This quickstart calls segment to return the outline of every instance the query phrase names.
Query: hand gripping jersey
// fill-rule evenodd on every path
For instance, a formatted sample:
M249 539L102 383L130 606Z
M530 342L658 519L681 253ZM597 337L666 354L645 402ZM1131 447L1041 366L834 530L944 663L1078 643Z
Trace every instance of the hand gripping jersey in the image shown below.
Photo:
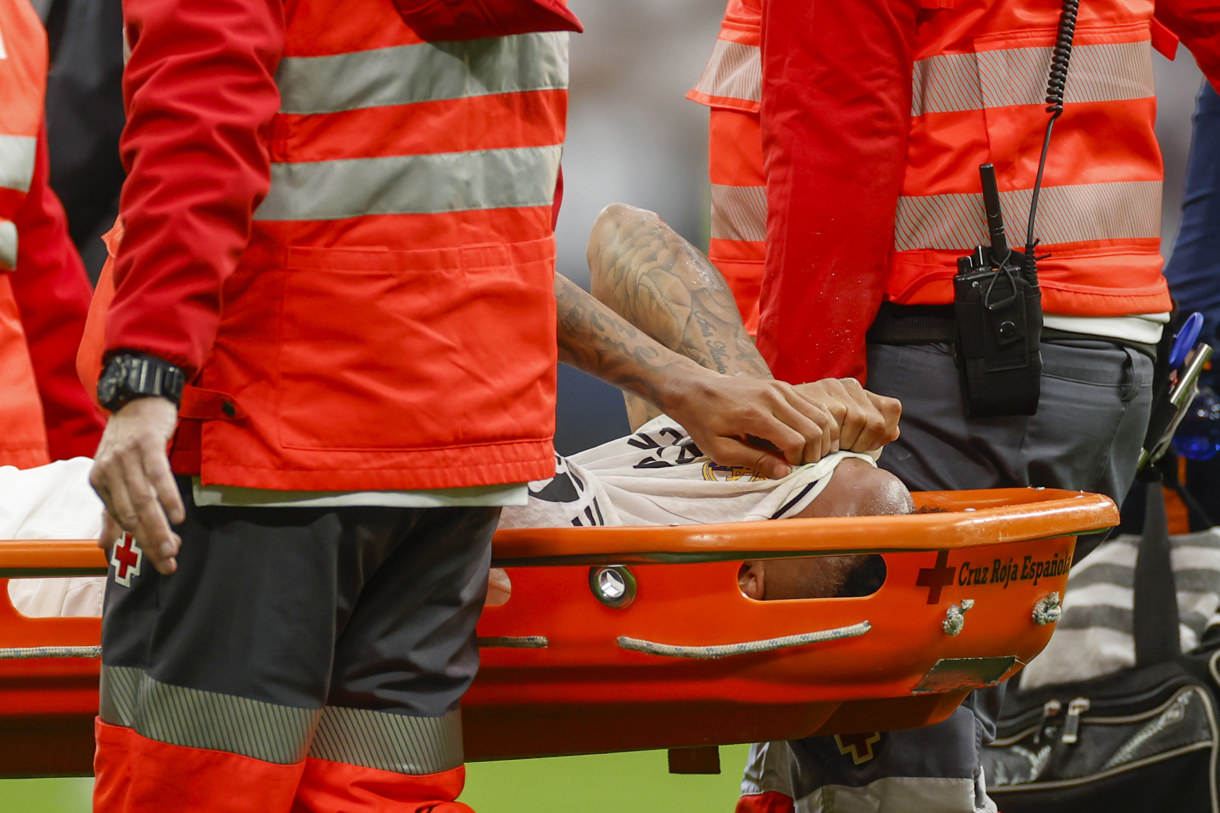
M764 479L747 468L720 466L704 455L681 426L667 416L659 416L640 427L636 432L568 457L557 456L555 477L530 483L527 505L503 509L499 528L589 527L598 526L660 526L755 521L794 517L811 504L829 483L835 469L844 459L855 458L874 464L877 453L838 452L794 469L788 476L777 480Z

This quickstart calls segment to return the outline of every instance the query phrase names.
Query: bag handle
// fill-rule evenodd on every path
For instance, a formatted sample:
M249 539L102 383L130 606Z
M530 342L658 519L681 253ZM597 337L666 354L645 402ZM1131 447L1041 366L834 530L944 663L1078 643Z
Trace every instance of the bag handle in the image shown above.
M1187 510L1189 518L1190 527L1192 531L1210 529L1216 525L1203 507L1181 481L1178 476L1178 456L1172 447L1157 464L1165 485L1176 493Z
M1141 667L1174 660L1181 655L1178 605L1172 563L1164 496L1159 471L1147 472L1144 528L1135 565L1133 609L1133 631L1135 642L1136 666Z

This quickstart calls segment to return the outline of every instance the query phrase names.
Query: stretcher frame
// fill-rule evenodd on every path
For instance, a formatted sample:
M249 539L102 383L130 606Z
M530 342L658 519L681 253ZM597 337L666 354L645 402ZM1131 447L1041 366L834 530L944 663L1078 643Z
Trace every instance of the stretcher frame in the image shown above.
M870 732L931 724L947 717L971 690L1007 679L1044 648L1055 626L1077 535L1111 528L1119 518L1113 502L1099 495L1033 488L915 493L920 513L900 516L806 519L696 526L501 530L494 539L495 563L508 569L514 589L506 605L485 609L478 628L482 649L480 674L462 704L467 759L484 760L649 749L682 749L833 733L849 746ZM0 773L2 777L88 775L91 771L93 721L97 707L98 657L80 657L101 638L99 618L25 618L8 601L7 578L103 574L107 565L92 541L5 541L0 541L0 652L11 653L0 660ZM885 583L867 597L758 602L741 595L736 576L742 560L878 552L887 564Z

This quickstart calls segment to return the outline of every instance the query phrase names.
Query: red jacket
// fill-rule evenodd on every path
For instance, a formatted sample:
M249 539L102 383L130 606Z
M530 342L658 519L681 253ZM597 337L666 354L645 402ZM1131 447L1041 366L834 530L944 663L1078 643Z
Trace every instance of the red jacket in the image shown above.
M121 147L129 175L121 200L122 236L113 270L115 294L106 319L104 351L138 350L175 362L191 376L173 457L176 471L201 473L205 482L274 489L337 490L441 488L525 481L550 474L555 372L552 205L566 106L566 35L546 34L430 46L388 2L360 5L360 13L335 14L333 4L264 0L134 0L125 4L126 32L133 51L124 77L129 119ZM575 18L553 3L423 4L401 0L402 12L435 37L450 41L523 30L578 28ZM500 4L525 16L494 16Z

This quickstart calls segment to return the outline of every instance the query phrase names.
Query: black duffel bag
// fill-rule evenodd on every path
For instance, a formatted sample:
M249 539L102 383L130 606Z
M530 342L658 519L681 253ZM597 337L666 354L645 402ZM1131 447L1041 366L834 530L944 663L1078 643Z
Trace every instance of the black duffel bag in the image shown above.
M1088 658L1090 642L1112 637L1116 614L1134 637L1134 666L1090 679L1043 685L1029 691L1011 685L997 726L997 739L984 749L984 767L989 793L1004 813L1220 813L1220 726L1217 721L1217 699L1220 695L1220 628L1212 627L1188 653L1181 652L1175 564L1181 580L1216 580L1213 551L1220 537L1213 531L1175 538L1173 558L1160 482L1148 484L1147 513L1134 571L1133 610L1128 614L1112 606L1110 617L1102 618L1097 607L1083 609L1076 617L1096 628L1078 635L1084 644L1071 657ZM1100 569L1123 570L1117 566L1104 564L1106 543L1089 557L1103 556Z

